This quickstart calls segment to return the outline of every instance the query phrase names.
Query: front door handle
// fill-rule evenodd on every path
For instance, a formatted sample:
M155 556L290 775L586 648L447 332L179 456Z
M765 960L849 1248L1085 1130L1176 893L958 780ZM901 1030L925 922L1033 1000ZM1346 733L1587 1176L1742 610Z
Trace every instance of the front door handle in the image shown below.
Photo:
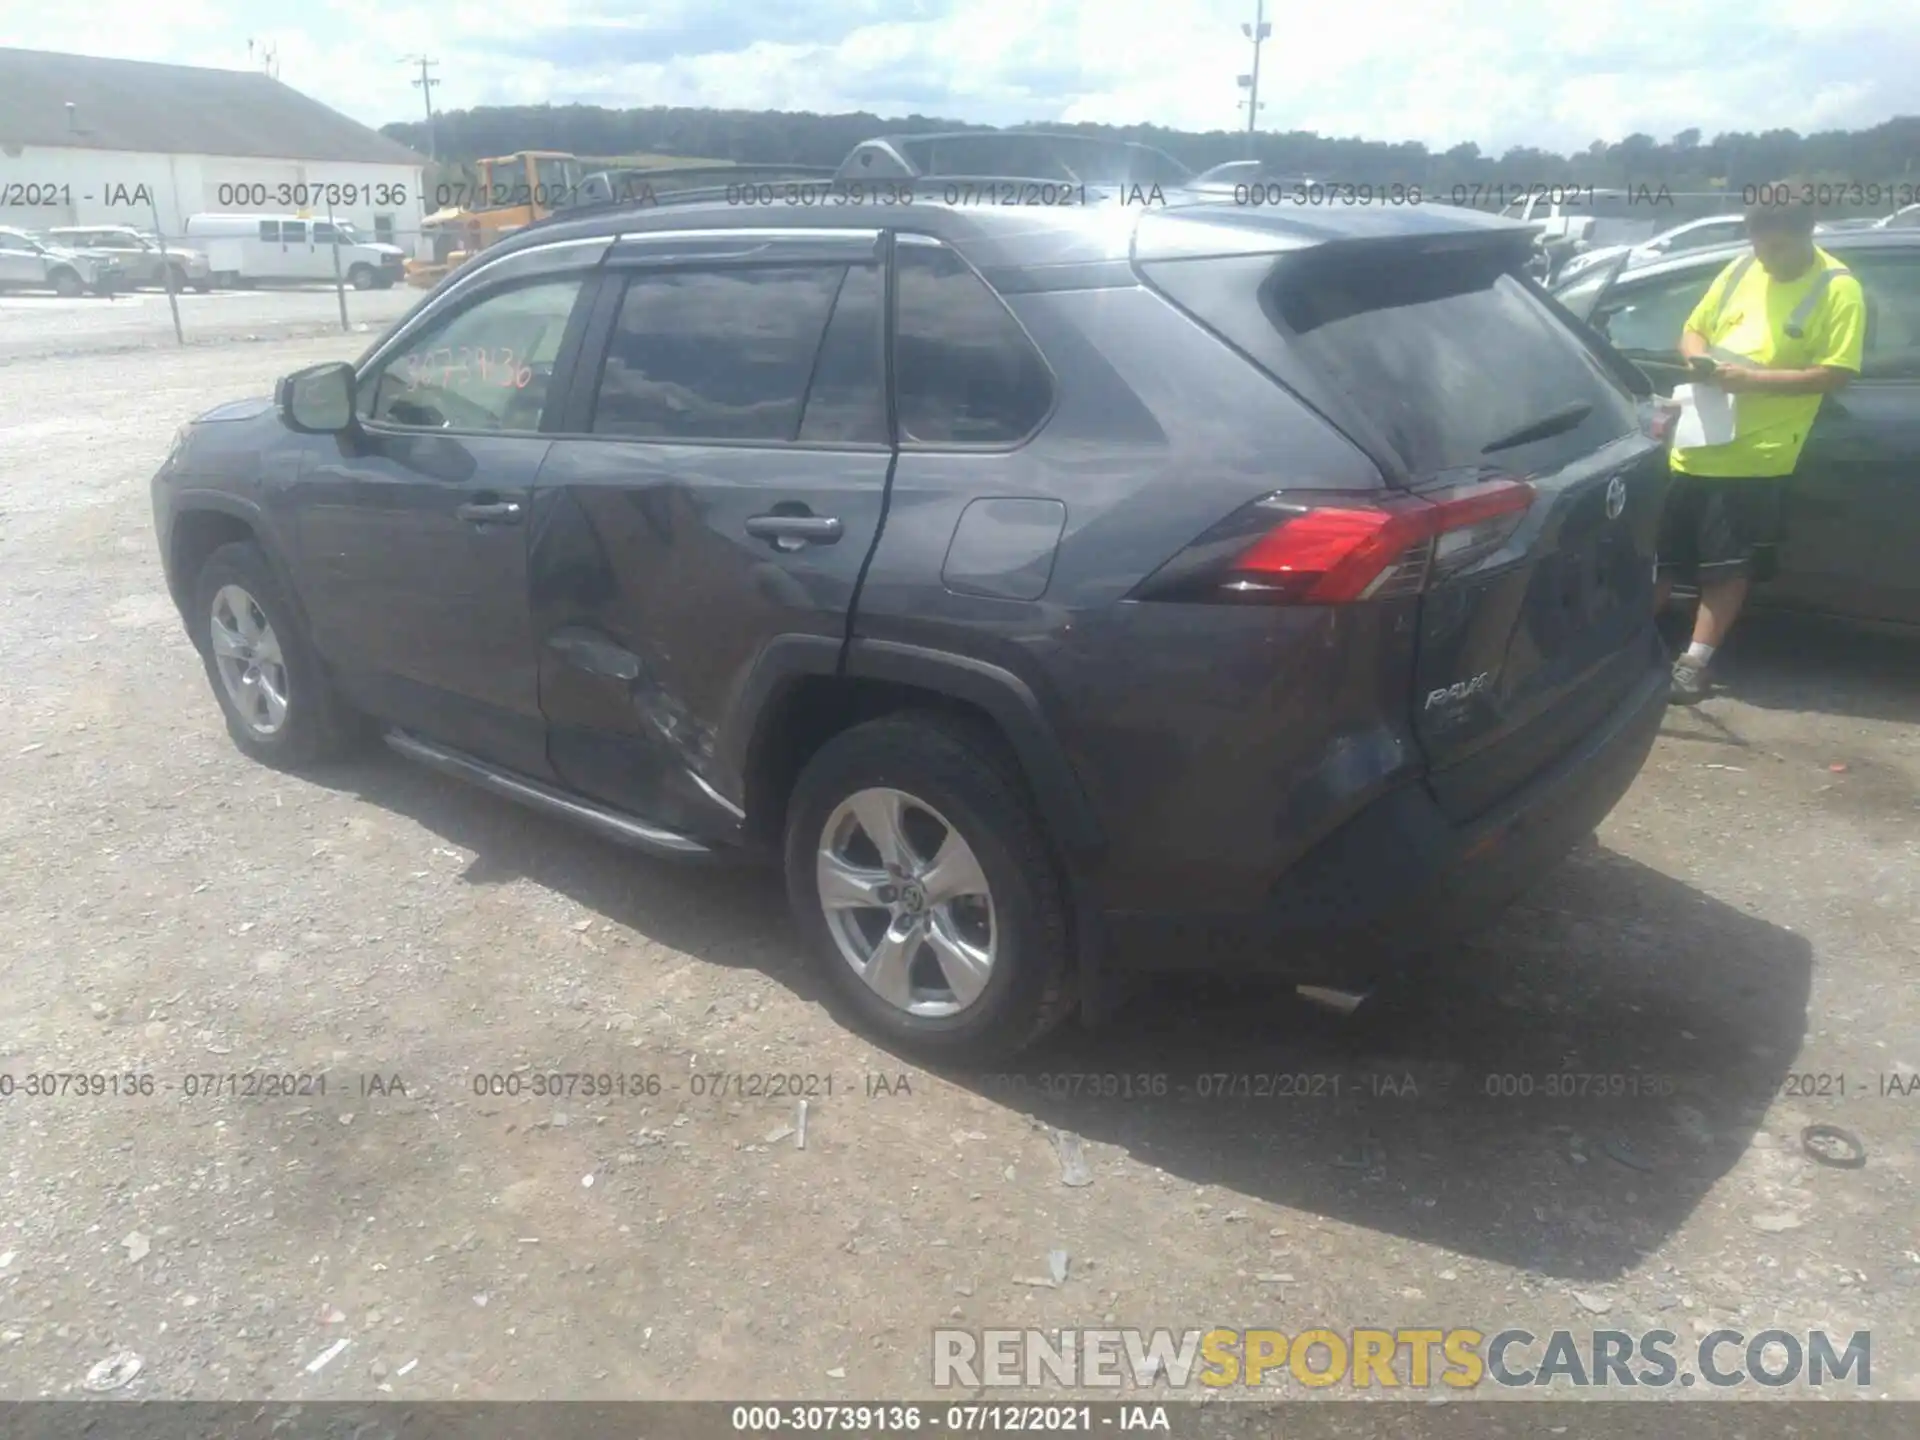
M749 517L745 523L747 534L772 541L777 549L789 551L798 549L807 544L833 544L842 536L843 528L839 518L797 514L772 513Z
M465 502L457 507L455 513L461 520L478 525L508 525L520 523L523 513L520 503L509 501Z

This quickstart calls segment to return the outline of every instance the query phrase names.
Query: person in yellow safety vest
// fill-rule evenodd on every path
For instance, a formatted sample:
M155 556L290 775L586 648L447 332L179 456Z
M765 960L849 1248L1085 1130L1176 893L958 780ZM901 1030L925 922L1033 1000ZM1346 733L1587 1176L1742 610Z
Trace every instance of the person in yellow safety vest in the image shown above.
M1866 314L1862 287L1848 269L1816 244L1814 207L1790 200L1751 206L1744 215L1752 252L1730 263L1713 282L1685 323L1679 346L1697 384L1711 385L1733 396L1733 434L1727 442L1676 449L1671 454L1672 484L1661 524L1659 598L1662 608L1676 576L1696 583L1701 597L1690 646L1673 661L1670 700L1693 704L1707 695L1706 667L1731 630L1748 594L1756 550L1779 540L1782 494L1825 396L1850 382L1860 371ZM1761 187L1763 195L1792 193L1784 185Z

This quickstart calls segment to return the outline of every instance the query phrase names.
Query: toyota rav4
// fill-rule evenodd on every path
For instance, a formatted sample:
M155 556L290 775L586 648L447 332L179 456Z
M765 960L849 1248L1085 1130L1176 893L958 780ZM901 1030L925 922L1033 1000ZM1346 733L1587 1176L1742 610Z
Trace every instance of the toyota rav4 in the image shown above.
M899 1048L975 1060L1023 1047L1130 969L1257 965L1296 982L1358 988L1488 918L1600 822L1644 763L1668 687L1652 606L1653 549L1667 472L1658 425L1624 365L1524 277L1530 229L1457 209L1251 210L1194 189L1147 210L1092 191L1049 207L978 203L921 180L912 204L762 211L708 199L562 215L506 238L445 281L353 364L318 365L183 427L152 486L166 579L238 747L266 763L304 765L376 733L398 752L661 857L757 850L780 860L803 941L853 1016Z

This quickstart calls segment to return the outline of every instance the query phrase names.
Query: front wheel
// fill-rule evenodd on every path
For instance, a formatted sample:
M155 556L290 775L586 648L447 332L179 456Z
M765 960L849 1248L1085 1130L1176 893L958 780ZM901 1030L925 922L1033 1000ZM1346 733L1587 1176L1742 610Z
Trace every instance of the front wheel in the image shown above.
M1065 886L1050 845L1016 772L991 732L935 714L905 714L857 725L825 744L804 769L789 804L784 862L790 903L814 961L863 1025L891 1044L934 1060L981 1063L1003 1059L1037 1041L1070 1013L1073 1001Z
M59 269L50 276L50 282L56 293L63 298L75 298L81 295L86 287L80 276L70 269Z
M363 264L356 264L350 268L347 278L354 289L364 291L373 287L376 277L371 267Z
M266 554L254 542L236 542L218 548L203 565L195 586L193 636L233 740L245 753L263 762L284 768L297 768L348 750L362 733L362 724L335 692Z

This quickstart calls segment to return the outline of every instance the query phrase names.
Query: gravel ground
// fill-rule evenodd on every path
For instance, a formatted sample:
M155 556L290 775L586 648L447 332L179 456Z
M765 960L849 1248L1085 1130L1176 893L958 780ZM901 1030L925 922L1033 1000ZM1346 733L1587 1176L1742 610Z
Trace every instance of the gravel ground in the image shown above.
M164 291L140 290L105 299L91 296L70 299L28 294L0 294L0 364L157 348L178 350L168 298ZM250 291L185 292L178 297L181 333L188 345L340 334L340 306L331 286L303 286ZM378 332L412 306L425 292L402 284L386 291L346 292L348 323L361 338L349 352L355 355Z
M1265 988L1183 985L1141 995L1106 1032L1066 1032L1016 1077L932 1076L838 1027L803 971L771 877L655 865L381 754L306 781L243 762L226 738L155 561L145 482L182 418L366 342L338 336L0 365L0 1037L0 1129L0 1399L76 1395L94 1363L128 1349L143 1368L117 1395L156 1398L551 1398L928 1395L932 1326L1440 1326L1710 1330L1872 1330L1874 1394L1918 1399L1915 1097L1882 1093L1920 1064L1914 937L1920 904L1920 689L1911 649L1755 627L1729 659L1735 694L1671 719L1645 774L1593 842L1493 929L1429 974L1346 1020ZM659 1094L566 1099L476 1096L475 1076L526 1069L661 1076ZM790 1100L693 1093L717 1071L818 1076L801 1149ZM188 1096L188 1076L260 1071L326 1074L324 1096ZM27 1097L25 1076L49 1071L151 1074L155 1094ZM1867 1147L1862 1169L1815 1165L1798 1137L1816 1119L1846 1125ZM1207 1096L1209 1074L1327 1076L1293 1099ZM1551 1074L1631 1076L1651 1097L1548 1099ZM1097 1099L1049 1076L1164 1076L1166 1094ZM1090 1184L1067 1186L1052 1126L1081 1136ZM1848 1095L1799 1096L1792 1077L1845 1072ZM8 316L4 355L32 351Z

